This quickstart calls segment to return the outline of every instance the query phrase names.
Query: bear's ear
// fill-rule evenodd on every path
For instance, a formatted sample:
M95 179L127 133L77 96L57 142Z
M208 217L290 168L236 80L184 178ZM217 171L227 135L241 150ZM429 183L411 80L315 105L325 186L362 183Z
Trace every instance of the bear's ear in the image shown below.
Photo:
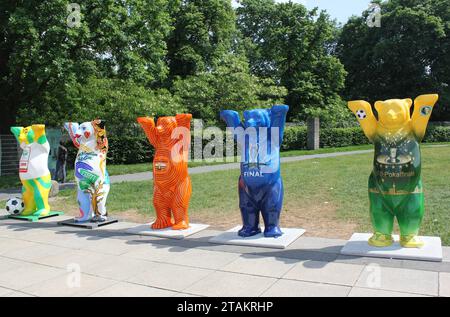
M93 120L92 123L94 125L95 125L101 129L105 129L106 123L106 121L105 120L95 119L97 120Z
M97 120L97 124L101 129L105 129L106 123L106 121L104 120Z
M404 99L404 101L406 105L408 110L410 110L413 104L413 100L410 98L406 98L408 99Z
M10 129L13 134L16 138L19 137L21 132L22 132L23 128L24 127L11 127Z
M381 110L384 104L384 102L382 101L377 101L374 106L377 112L379 113Z

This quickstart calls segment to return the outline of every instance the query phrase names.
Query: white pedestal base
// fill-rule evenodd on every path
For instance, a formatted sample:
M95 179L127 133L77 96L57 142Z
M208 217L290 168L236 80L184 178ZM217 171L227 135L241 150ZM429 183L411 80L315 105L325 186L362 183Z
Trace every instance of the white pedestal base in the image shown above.
M403 248L399 243L399 236L394 236L395 242L392 246L384 248L379 248L368 245L368 240L371 238L372 234L362 233L355 233L341 251L341 255L346 255L366 257L372 257L396 259L415 260L438 262L442 262L443 258L442 251L442 243L440 237L420 237L425 244L423 248L418 249L414 248Z
M265 248L284 249L286 248L306 232L304 229L294 229L288 228L280 229L283 233L282 237L274 238L266 238L262 233L251 237L245 238L238 236L238 232L241 228L241 226L237 226L209 240L210 243L219 244L223 244L244 246L261 247Z
M210 225L200 224L190 224L189 228L185 230L173 230L170 228L159 230L155 230L151 229L151 224L145 224L147 225L142 225L126 230L127 233L136 235L151 236L163 238L167 238L181 240L187 237L197 233L208 228Z

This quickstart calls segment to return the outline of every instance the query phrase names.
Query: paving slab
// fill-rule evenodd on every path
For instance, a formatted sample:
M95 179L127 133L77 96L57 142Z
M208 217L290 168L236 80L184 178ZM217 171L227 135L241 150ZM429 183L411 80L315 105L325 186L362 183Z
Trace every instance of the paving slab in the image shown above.
M101 238L97 239L92 237L86 238L89 242L82 248L85 250L111 255L121 255L130 251L137 247L137 246L127 242L126 240L107 238Z
M172 255L164 258L161 262L186 266L217 270L221 269L239 257L239 254L233 253L219 252L196 249L175 248L171 248L169 251Z
M450 273L439 273L439 296L448 297L450 297Z
M349 286L353 286L360 276L365 266L359 265L345 264L328 262L312 261L305 261L295 265L292 269L283 276L284 279L290 279L311 282L323 283Z
M9 252L27 248L35 246L37 246L37 244L33 242L19 240L9 239L0 239L0 255L4 255L4 254Z
M0 287L0 297L4 297L13 292L14 292L13 290L4 288L2 287Z
M136 235L145 236L151 236L163 238L174 239L180 240L193 235L208 228L210 225L200 224L190 224L189 228L185 230L173 230L170 228L159 230L153 230L151 227L152 223L148 223L150 224L140 225L126 230L127 233Z
M372 247L368 243L368 241L372 235L367 233L355 233L341 251L341 254L346 255L369 257L377 257L395 259L424 260L425 261L442 262L443 258L442 251L442 243L440 237L419 237L424 241L425 245L423 248L403 248L399 243L399 235L394 235L395 242L392 246L383 248Z
M46 280L39 283L36 283L21 290L34 296L47 297L83 297L88 296L96 292L100 291L117 283L116 281L106 279L92 276L81 273L79 276L72 276L71 273L66 272L65 274L56 278Z
M40 265L25 263L24 264L15 269L0 272L0 286L16 290L21 290L26 287L34 284L38 284L50 279L58 276L64 274L63 270L48 267Z
M3 256L14 259L19 260L30 262L34 262L38 259L45 258L51 256L58 255L67 252L67 249L65 248L49 245L41 244L37 244L32 246L24 248L14 249L2 254Z
M404 297L427 297L427 296L415 294L398 292L389 291L374 289L365 288L353 287L349 295L349 297L381 297L385 298Z
M283 228L282 231L284 233L281 237L275 238L266 238L262 233L252 237L244 238L239 236L238 231L243 227L237 226L209 240L210 243L221 244L237 245L242 246L248 246L266 248L281 249L285 249L296 240L305 233L304 229Z
M157 297L171 297L176 295L178 293L174 292L156 288L123 282L121 282L105 289L95 293L89 296L96 297Z
M179 254L176 256L183 256L181 252L189 250L186 248L175 247L162 245L152 244L144 244L139 246L138 246L132 250L122 255L123 257L127 257L149 261L158 262L166 262L174 256L174 252Z
M68 267L75 265L79 266L83 273L85 268L90 267L105 260L108 256L94 252L83 250L68 250L65 252L60 254L49 256L44 257L34 260L35 263L62 269L67 270Z
M105 256L103 260L92 265L84 266L82 272L92 275L118 281L124 281L145 271L152 265L147 261L134 259L117 256Z
M11 259L4 257L0 256L0 272L6 272L10 271L15 270L25 265L26 265L26 263L22 261Z
M251 255L241 255L241 256L226 266L221 270L225 271L251 275L270 277L276 278L280 278L295 266L298 262L297 260L285 258L267 257Z
M31 297L35 297L35 296L21 292L15 291L13 292L8 294L3 297L14 298L18 298Z
M261 295L264 297L346 297L352 288L344 286L333 285L290 280L280 279Z
M423 295L438 296L439 282L438 273L418 270L403 269L383 267L376 265L368 265L363 271L355 286L359 287L377 289L391 291L411 293Z
M217 271L197 282L184 290L184 292L202 296L219 297L255 297L259 296L272 285L277 281L273 278L255 276L226 272L221 272Z
M184 266L173 265L165 263L153 263L149 262L149 266L147 270L129 279L128 282L142 285L174 291L181 292L191 285L208 276L213 272L211 270L195 268Z
M347 242L347 240L335 239L320 238L316 237L310 237L302 236L297 240L290 245L290 249L295 249L309 251L315 251L324 253L339 254L341 250Z

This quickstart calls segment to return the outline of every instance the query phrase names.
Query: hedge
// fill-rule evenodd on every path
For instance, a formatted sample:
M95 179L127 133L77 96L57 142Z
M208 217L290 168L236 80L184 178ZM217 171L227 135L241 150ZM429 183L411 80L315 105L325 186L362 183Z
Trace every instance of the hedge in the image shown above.
M124 136L108 135L109 143L108 164L129 164L151 162L154 154L154 150L142 133L135 136ZM320 134L320 145L322 148L331 147L343 147L355 145L370 144L360 127L352 127L350 128L333 128L321 129ZM298 127L286 127L285 134L282 146L282 151L299 150L307 149L307 128L303 126ZM450 126L430 126L424 141L428 143L439 142L450 142ZM71 143L67 145L69 149L69 164L73 164L76 156L76 150ZM210 140L203 140L204 147ZM194 137L191 141L194 142Z

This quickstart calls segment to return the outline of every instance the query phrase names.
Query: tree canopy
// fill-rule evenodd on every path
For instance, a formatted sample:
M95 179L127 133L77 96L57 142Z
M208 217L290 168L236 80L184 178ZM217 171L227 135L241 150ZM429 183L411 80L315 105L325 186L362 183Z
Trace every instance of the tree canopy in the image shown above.
M383 100L387 98L413 98L421 94L435 92L440 94L441 98L434 114L434 119L450 120L449 104L450 100L449 82L450 70L449 32L450 22L450 6L448 0L392 0L381 3L382 15L380 28L369 28L366 23L368 12L360 17L352 17L344 27L339 39L338 50L338 55L348 73L346 81L344 97L348 99L364 99L372 101Z
M392 0L381 2L381 27L369 27L366 22L369 11L351 18L341 27L326 12L308 9L301 4L292 2L280 3L270 0L241 0L239 7L233 8L230 0L86 0L79 2L79 16L71 20L75 13L68 0L26 1L0 0L0 133L8 133L10 125L40 122L59 127L64 120L89 120L100 116L116 125L134 122L134 117L140 115L168 115L186 110L213 125L219 122L218 111L225 108L241 110L249 108L267 107L274 103L290 104L289 121L303 121L310 116L319 116L331 125L344 125L354 122L345 106L346 99L365 99L372 102L381 99L413 97L423 93L437 92L442 96L433 117L435 121L450 120L449 61L450 3L446 0Z

